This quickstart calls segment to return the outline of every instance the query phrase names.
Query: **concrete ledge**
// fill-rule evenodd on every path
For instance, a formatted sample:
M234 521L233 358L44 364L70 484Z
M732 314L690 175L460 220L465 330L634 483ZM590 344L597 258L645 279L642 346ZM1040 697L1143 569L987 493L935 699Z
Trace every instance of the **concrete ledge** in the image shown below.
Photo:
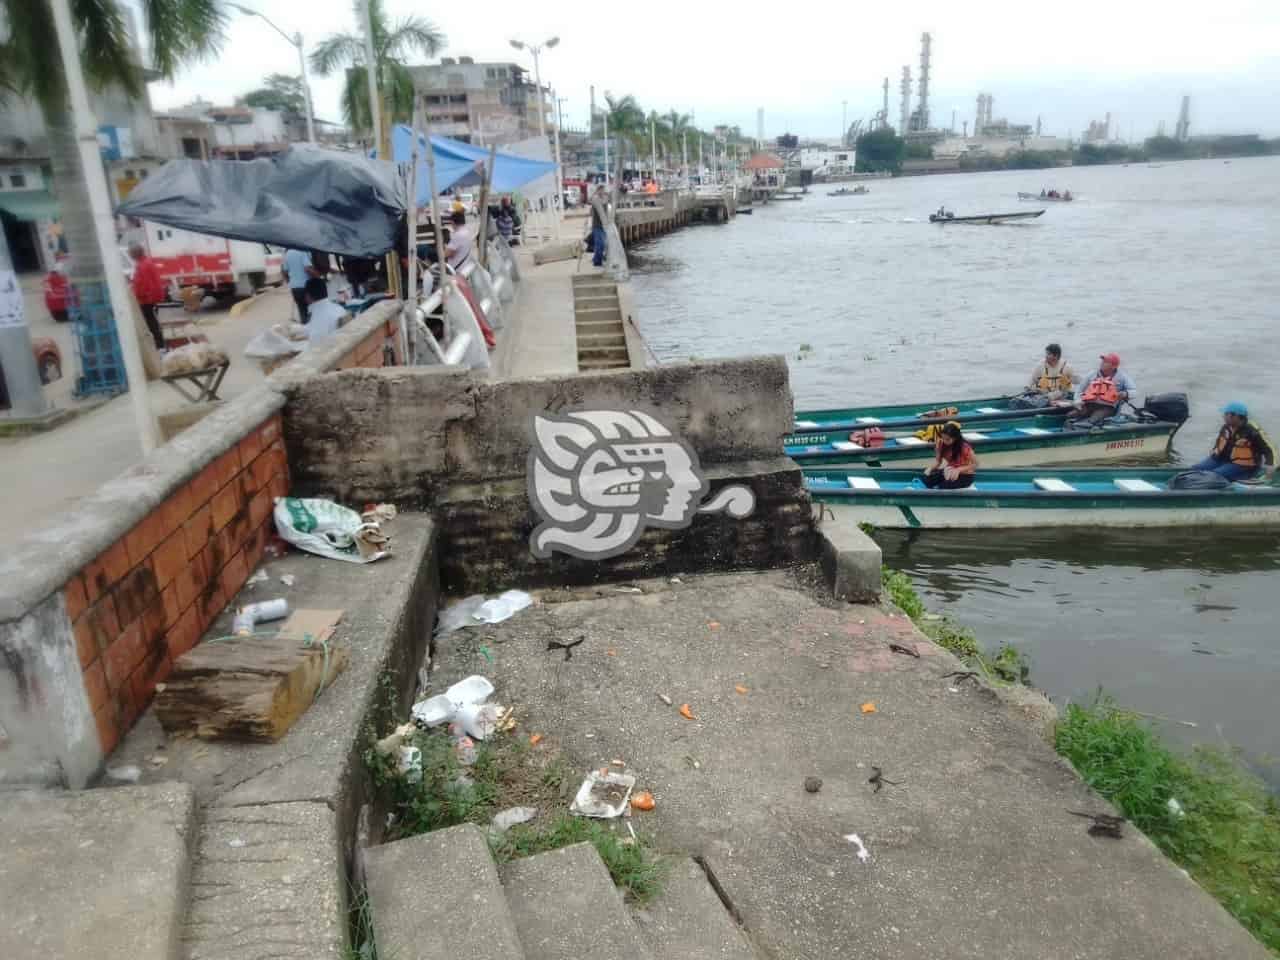
M641 370L653 365L650 351L638 327L635 300L629 282L616 285L620 312L622 318L625 341L632 370Z
M827 581L836 599L854 602L874 602L878 600L881 589L882 552L878 544L860 529L856 521L845 511L827 512L819 527L821 565Z
M97 960L170 960L178 955L182 917L187 898L190 841L194 831L195 800L189 785L169 782L146 786L72 793L35 791L5 793L0 801L0 898L5 918L0 925L0 955L8 960L51 960L63 957L91 957Z

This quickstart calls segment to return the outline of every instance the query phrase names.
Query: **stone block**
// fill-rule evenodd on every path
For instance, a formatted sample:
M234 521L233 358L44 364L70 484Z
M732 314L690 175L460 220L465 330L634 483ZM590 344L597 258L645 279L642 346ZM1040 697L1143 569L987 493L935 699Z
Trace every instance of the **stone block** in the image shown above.
M818 530L820 541L820 554L823 571L836 599L858 602L876 602L880 596L882 555L879 545L859 528L856 520L846 511L838 509L826 515Z

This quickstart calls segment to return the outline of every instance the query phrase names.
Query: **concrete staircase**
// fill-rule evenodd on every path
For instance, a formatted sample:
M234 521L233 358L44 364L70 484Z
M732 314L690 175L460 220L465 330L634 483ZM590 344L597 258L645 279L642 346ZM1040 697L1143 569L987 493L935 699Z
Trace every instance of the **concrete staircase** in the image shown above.
M367 892L379 955L405 960L433 960L440 957L465 957L469 960L755 960L754 952L695 862L686 859L676 862L659 897L645 909L629 908L592 845L584 843L508 863L499 870L490 857L483 831L474 825L463 825L366 850Z
M631 367L616 283L601 274L578 274L573 277L573 290L578 369L582 371L595 370L622 369Z

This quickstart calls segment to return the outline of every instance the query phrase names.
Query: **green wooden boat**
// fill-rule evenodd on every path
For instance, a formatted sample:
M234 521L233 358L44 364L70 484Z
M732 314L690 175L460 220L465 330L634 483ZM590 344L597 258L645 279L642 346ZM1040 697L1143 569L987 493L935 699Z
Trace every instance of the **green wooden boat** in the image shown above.
M1081 527L1280 526L1280 486L1269 483L1237 483L1220 490L1168 490L1167 483L1179 470L1171 468L980 469L971 488L949 491L925 489L919 470L853 469L804 471L804 478L811 497L860 521L887 528L963 529L1063 526Z
M1068 407L1021 408L1011 406L1012 395L924 404L907 404L803 411L796 413L793 433L784 438L784 445L791 446L827 443L836 440L846 440L849 432L875 426L885 431L907 429L914 430L926 425L956 419L966 425L1049 416L1065 416ZM955 407L958 413L938 416L937 411Z
M1169 421L1132 419L1093 429L1066 427L1061 418L1049 416L979 425L971 430L966 423L964 434L984 467L1000 467L1080 463L1166 457L1171 441L1181 424ZM844 466L922 468L935 462L934 443L908 434L888 437L881 446L864 446L848 440L832 440L825 443L784 446L785 453L806 468L826 468Z

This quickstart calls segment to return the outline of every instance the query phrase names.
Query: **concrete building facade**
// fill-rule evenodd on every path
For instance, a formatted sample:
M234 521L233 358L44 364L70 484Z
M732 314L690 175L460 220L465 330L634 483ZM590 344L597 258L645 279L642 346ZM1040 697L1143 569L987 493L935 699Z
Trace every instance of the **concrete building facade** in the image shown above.
M444 57L439 64L409 67L416 91L425 98L426 120L432 132L476 144L512 143L539 135L539 108L542 112L546 130L550 131L554 123L554 110L548 87L538 91L529 70L513 62L478 62L466 56L457 58Z

